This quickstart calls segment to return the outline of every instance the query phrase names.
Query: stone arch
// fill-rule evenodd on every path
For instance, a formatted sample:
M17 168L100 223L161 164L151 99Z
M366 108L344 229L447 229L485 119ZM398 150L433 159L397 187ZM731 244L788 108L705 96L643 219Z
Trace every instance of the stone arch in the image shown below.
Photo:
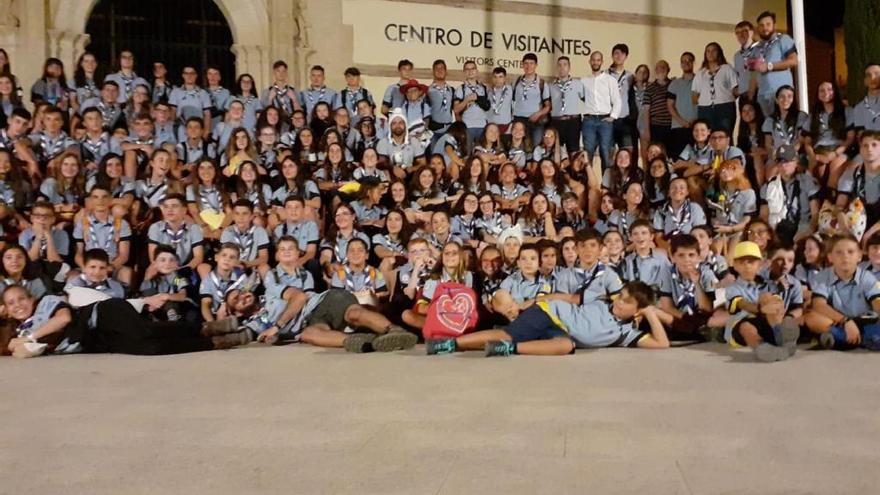
M213 0L226 18L233 36L234 43L231 48L236 57L236 69L237 73L250 72L259 82L267 72L270 41L269 16L265 0ZM90 42L89 36L85 32L86 23L92 10L99 0L55 0L54 12L51 18L51 24L48 28L50 54L72 64Z

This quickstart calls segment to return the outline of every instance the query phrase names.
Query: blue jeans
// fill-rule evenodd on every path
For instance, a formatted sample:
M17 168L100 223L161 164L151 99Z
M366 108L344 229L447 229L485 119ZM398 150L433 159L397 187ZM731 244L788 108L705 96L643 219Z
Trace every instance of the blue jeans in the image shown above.
M584 149L591 160L594 156L598 145L603 171L609 167L611 163L610 159L613 142L613 122L606 121L598 116L585 115L582 124L582 134Z

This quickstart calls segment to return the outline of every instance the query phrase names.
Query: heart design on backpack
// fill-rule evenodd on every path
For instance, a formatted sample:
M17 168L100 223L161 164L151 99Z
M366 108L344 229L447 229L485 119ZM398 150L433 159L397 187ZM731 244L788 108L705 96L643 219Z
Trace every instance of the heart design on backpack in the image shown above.
M466 294L460 293L452 297L446 294L440 295L437 302L438 306L437 316L445 326L459 334L463 334L467 329L473 309L473 300Z

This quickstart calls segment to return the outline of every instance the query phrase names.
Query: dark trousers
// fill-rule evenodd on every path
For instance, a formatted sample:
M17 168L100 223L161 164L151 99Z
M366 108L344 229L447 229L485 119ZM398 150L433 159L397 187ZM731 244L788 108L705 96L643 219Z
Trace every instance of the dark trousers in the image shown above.
M90 311L97 311L97 328L91 331L93 344L87 347L88 352L101 352L140 355L159 355L185 353L212 350L214 347L211 339L201 335L199 325L186 322L154 322L142 317L127 301L120 299L111 299L95 304Z
M672 155L669 151L672 144L671 129L669 125L660 125L651 123L650 127L651 141L654 142L663 144L667 151L667 156L674 160L678 158L678 155Z
M551 121L551 126L556 129L559 135L560 145L565 146L569 155L581 149L581 115L562 118L553 118Z
M668 156L673 157L677 159L686 146L693 141L692 132L691 128L676 128L670 130L670 144L667 146Z
M709 106L698 106L698 118L706 120L712 130L719 129L725 129L732 135L737 116L736 102Z
M537 123L532 122L528 117L521 117L515 116L512 122L523 122L526 127L526 133L531 138L533 146L537 146L542 142L543 138L544 126L541 122Z

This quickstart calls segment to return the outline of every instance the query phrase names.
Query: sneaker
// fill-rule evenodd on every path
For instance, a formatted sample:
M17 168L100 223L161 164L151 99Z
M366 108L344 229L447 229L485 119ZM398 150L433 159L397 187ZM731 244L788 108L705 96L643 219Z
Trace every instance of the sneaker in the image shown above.
M786 360L791 356L789 348L774 345L764 342L754 349L754 352L757 360L761 362L774 362Z
M778 345L784 348L789 352L789 356L793 356L797 350L797 344L800 334L800 327L793 318L785 318L780 325L778 332L775 332L775 338Z
M343 347L347 352L356 353L373 352L372 342L376 339L376 335L372 333L352 333L354 334L347 335L343 343Z
M831 327L827 332L823 332L819 337L819 342L822 348L829 350L837 348L842 349L846 349L848 345L846 339L846 333L844 329L840 327Z
M234 332L238 332L239 324L238 319L235 317L207 322L202 325L202 335L209 337L218 336Z
M372 342L373 349L378 352L387 352L399 350L407 350L413 348L418 341L418 337L414 334L408 332L398 326L393 325L396 329L389 328L387 333L377 336Z
M246 329L241 330L211 337L213 343L216 349L226 349L249 344L252 341L250 331Z
M455 339L449 338L444 339L427 339L425 343L426 345L426 351L427 355L448 354L454 353L456 350L456 343Z
M175 322L180 320L180 316L177 312L177 311L172 308L166 311L166 316L168 321L171 322Z
M824 349L829 350L833 349L835 345L835 339L833 334L829 331L830 332L823 332L819 337L819 342L820 346Z
M506 341L490 341L485 344L485 354L487 357L494 356L508 356L515 353L515 346L512 342Z

